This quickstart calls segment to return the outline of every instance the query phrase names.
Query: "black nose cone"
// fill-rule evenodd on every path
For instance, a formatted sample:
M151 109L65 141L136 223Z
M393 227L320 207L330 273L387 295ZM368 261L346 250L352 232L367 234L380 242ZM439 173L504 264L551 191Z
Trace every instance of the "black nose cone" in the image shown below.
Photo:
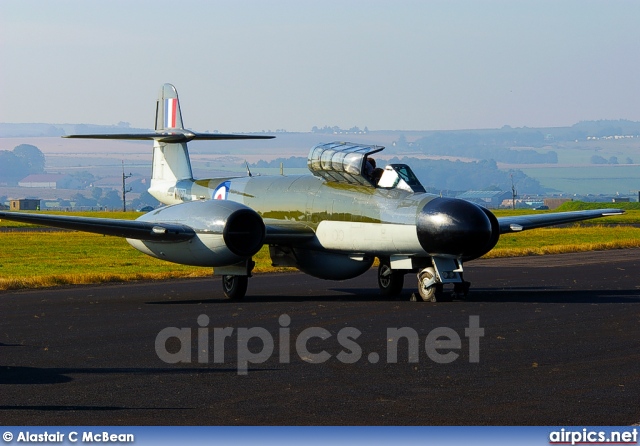
M423 249L431 255L453 256L458 258L471 259L479 257L491 249L492 231L492 224L487 215L479 206L463 200L448 198L436 198L426 204L417 217L417 226L418 238Z

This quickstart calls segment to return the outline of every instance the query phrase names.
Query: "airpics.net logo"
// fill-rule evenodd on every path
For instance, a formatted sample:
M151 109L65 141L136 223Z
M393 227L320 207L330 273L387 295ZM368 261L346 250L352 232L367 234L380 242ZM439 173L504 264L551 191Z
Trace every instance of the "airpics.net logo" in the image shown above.
M613 431L587 429L575 430L562 428L558 431L552 431L549 435L549 445L587 445L591 444L606 445L612 444L617 445L636 445L638 442L638 432L637 428Z
M168 364L190 363L194 361L192 351L197 351L197 362L203 364L211 362L216 364L235 363L238 375L247 375L250 365L266 363L275 353L280 364L292 363L292 349L300 360L313 364L322 364L333 359L345 364L354 364L361 360L364 354L358 340L363 333L355 327L345 327L334 333L322 327L315 326L303 329L294 337L291 332L291 318L286 313L278 317L278 333L275 337L264 327L241 328L227 327L210 327L210 318L202 313L197 319L196 337L192 328L166 327L159 332L155 340L155 350L159 359ZM430 330L422 340L417 331L410 327L386 328L386 364L399 363L399 344L407 345L406 362L418 363L423 352L430 361L439 364L447 364L460 359L462 347L462 336L454 329L447 327L438 327ZM480 360L480 338L484 336L484 328L480 327L479 316L469 316L469 324L464 330L463 336L468 339L468 361L477 364ZM369 363L376 364L381 360L380 353L370 351L365 358ZM336 344L340 350L334 356L326 350L335 350ZM227 348L234 348L233 354L226 355ZM234 336L236 341L233 347Z

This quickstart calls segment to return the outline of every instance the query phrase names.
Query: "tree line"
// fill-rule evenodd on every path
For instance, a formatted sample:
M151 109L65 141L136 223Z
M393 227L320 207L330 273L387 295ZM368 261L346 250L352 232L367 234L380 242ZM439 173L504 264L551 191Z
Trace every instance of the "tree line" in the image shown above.
M520 193L533 194L544 193L544 189L538 181L528 176L519 170L500 170L495 160L487 160L468 162L441 160L421 159L406 157L401 158L395 157L383 164L403 163L409 165L425 188L434 193L442 191L493 190L511 191L512 179ZM307 159L303 157L291 157L289 158L280 158L270 161L261 160L249 166L256 168L279 168L281 163L287 168L301 168L307 166Z
M547 143L542 132L536 131L525 132L519 131L483 131L481 132L461 132L435 133L416 140L412 145L413 149L429 155L446 156L456 156L481 160L495 159L507 164L558 164L558 153L554 151L543 152L531 149L521 149L513 150L512 147L542 147ZM406 141L401 137L396 143L396 150L400 152L408 148Z
M0 151L0 182L10 185L15 185L22 179L31 174L37 174L44 173L45 163L45 156L37 147L29 144L22 144L15 147L12 151L4 150Z

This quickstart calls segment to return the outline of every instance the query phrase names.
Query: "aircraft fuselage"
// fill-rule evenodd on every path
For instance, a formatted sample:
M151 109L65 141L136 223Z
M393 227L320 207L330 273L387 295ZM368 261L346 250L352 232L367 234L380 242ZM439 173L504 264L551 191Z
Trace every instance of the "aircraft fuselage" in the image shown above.
M329 182L312 175L294 176L260 176L177 182L175 189L167 189L166 196L178 202L202 199L215 199L216 193L223 199L238 202L256 211L268 225L310 228L317 236L304 247L354 254L394 256L428 257L434 253L444 256L468 259L480 256L488 250L492 229L488 211L466 201L441 198L432 194L411 192L396 188L387 189L370 186ZM440 236L446 230L446 248L438 252L437 245L445 246ZM444 203L449 206L445 213L433 206Z

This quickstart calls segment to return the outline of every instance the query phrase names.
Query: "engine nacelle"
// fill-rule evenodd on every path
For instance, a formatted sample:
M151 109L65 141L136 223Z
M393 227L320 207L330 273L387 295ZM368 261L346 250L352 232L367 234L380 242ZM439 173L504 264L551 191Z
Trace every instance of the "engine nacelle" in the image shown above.
M225 200L207 200L190 202L164 207L141 216L138 220L156 223L175 223L191 227L197 233L191 240L176 242L161 242L146 240L127 239L128 243L140 251L154 257L176 263L188 265L212 267L230 265L246 260L258 252L263 244L265 233L265 226L261 217L253 210L241 204Z
M496 218L488 211L481 207L474 204L460 199L448 198L435 198L427 203L419 213L417 219L417 233L420 244L426 252L432 255L469 260L480 257L493 248L499 237L499 225Z

